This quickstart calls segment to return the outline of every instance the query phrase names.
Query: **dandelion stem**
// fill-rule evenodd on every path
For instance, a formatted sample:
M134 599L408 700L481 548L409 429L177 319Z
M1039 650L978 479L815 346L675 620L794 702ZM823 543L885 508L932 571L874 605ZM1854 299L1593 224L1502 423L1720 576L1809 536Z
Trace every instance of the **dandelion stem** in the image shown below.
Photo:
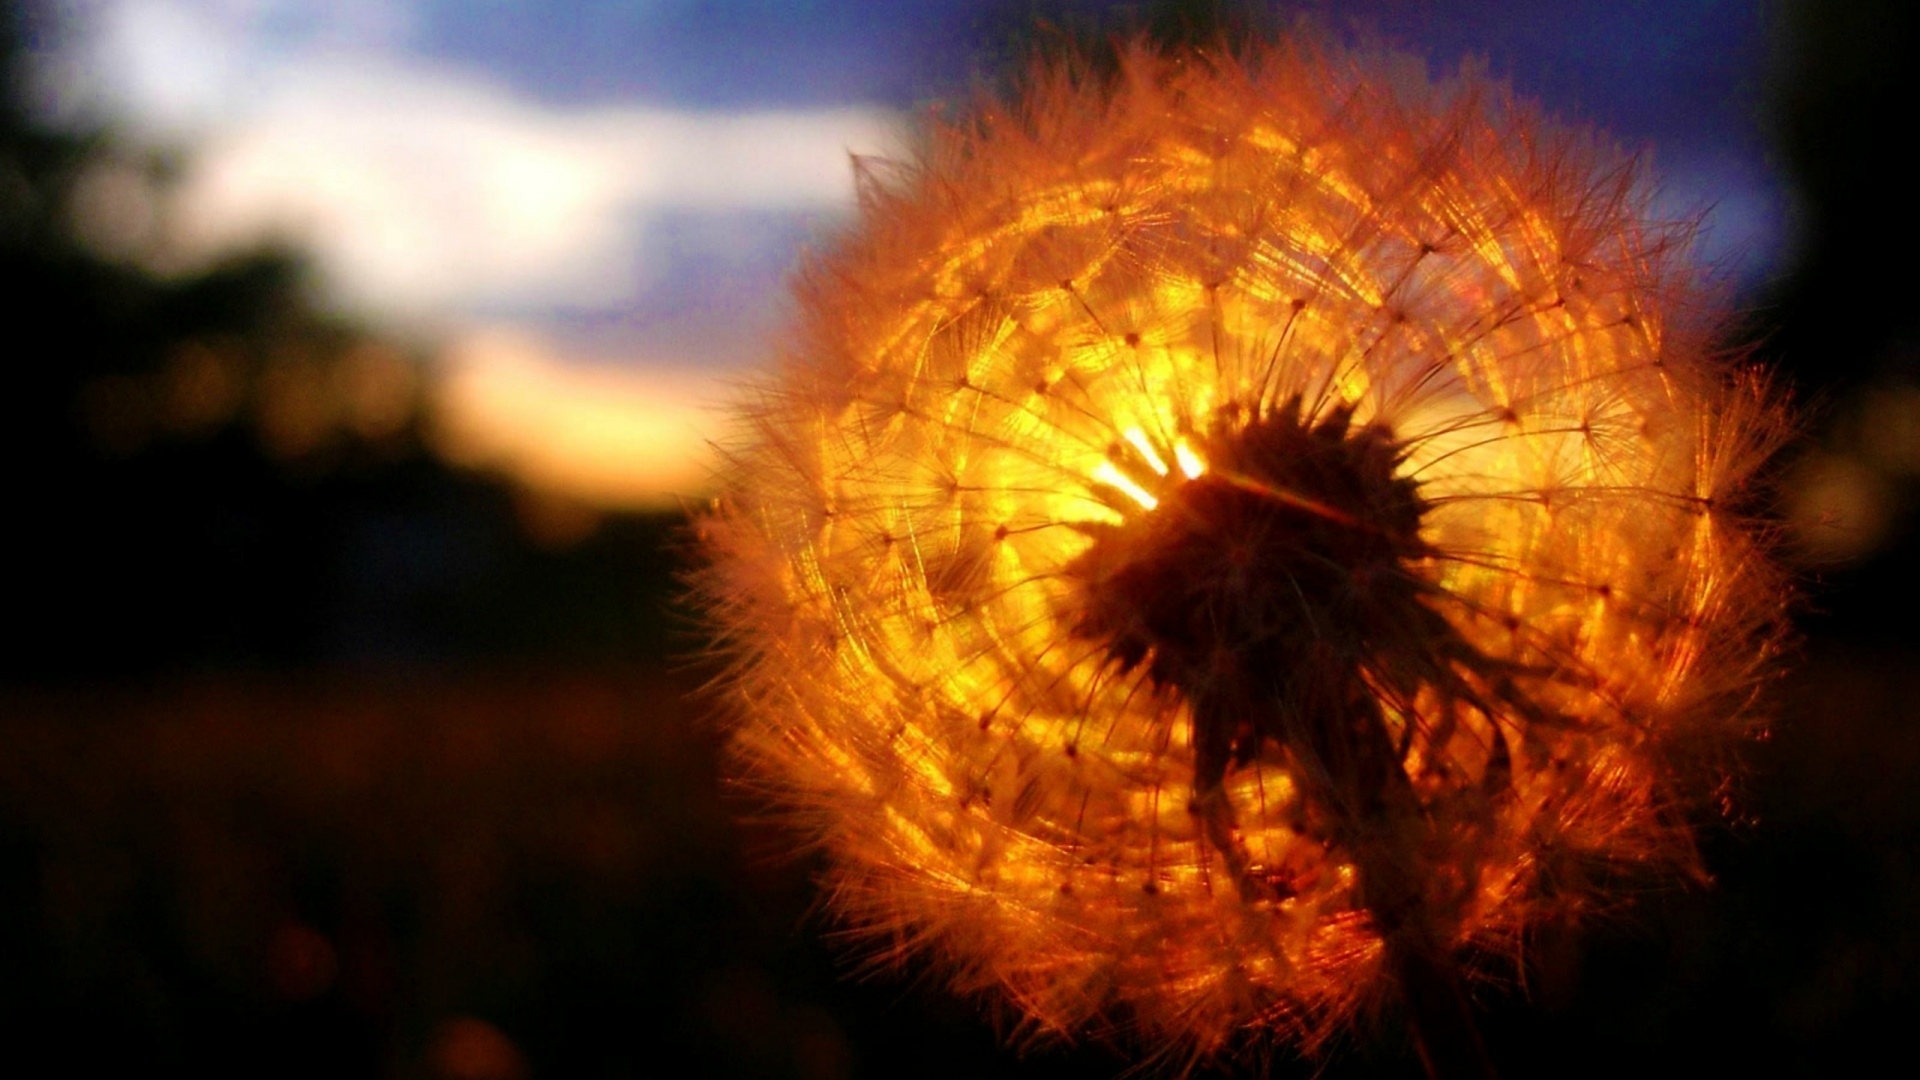
M1386 942L1386 963L1400 989L1401 1001L1423 1065L1430 1080L1492 1080L1496 1075L1481 1039L1454 963L1431 941L1416 941L1406 934L1390 936Z

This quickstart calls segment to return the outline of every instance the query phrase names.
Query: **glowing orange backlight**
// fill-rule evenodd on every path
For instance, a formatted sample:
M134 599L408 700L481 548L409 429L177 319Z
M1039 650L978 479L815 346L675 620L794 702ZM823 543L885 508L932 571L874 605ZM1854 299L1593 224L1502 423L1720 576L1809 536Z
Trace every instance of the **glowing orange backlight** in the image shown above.
M1313 1048L1361 1009L1428 974L1451 986L1459 956L1515 955L1530 925L1612 902L1576 865L1684 873L1693 857L1668 746L1742 731L1746 693L1780 637L1780 581L1731 508L1784 429L1775 399L1712 361L1682 246L1656 223L1631 163L1553 127L1471 76L1425 88L1373 74L1374 60L1281 43L1242 62L1131 52L1116 79L1042 68L1019 103L931 129L918 160L873 181L858 228L801 274L788 363L756 396L717 511L704 522L714 556L704 587L733 656L740 767L790 804L834 862L827 889L837 913L881 953L930 958L963 990L999 994L1036 1031L1071 1037L1124 1030L1150 1052L1190 1062L1265 1039ZM1433 1010L1409 1006L1423 1054L1441 1045Z

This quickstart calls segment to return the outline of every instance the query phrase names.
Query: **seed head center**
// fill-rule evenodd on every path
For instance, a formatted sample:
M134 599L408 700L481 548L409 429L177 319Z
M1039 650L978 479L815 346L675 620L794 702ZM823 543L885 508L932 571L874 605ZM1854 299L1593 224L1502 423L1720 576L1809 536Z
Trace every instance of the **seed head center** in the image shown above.
M1170 488L1152 511L1102 532L1074 569L1087 586L1075 635L1106 643L1111 658L1128 670L1146 661L1154 681L1192 694L1218 689L1223 673L1234 672L1247 692L1304 663L1331 666L1351 676L1392 628L1418 622L1424 579L1410 565L1428 556L1419 528L1427 507L1413 481L1397 474L1402 455L1388 431L1352 424L1350 411L1338 409L1311 424L1293 402L1211 442L1208 472Z

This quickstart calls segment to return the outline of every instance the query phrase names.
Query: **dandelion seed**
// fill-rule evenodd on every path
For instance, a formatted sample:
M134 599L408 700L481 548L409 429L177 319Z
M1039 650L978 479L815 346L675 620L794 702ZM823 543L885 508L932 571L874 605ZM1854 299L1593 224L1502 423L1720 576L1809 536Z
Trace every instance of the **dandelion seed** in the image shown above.
M1632 163L1585 137L1555 129L1472 76L1432 86L1390 65L1282 42L1245 61L1133 51L1110 82L1067 68L1039 72L1022 100L931 131L919 161L891 173L864 166L859 226L799 277L800 326L706 529L715 557L705 584L733 659L741 757L830 853L834 909L885 956L923 955L950 971L958 989L1001 995L1036 1033L1133 1032L1149 1050L1194 1061L1260 1042L1313 1049L1364 1007L1399 1001L1430 1064L1475 1054L1459 976L1516 960L1526 927L1606 905L1603 883L1625 867L1680 873L1692 867L1676 748L1732 731L1779 634L1779 583L1733 508L1784 424L1768 394L1709 359L1684 233L1650 221Z

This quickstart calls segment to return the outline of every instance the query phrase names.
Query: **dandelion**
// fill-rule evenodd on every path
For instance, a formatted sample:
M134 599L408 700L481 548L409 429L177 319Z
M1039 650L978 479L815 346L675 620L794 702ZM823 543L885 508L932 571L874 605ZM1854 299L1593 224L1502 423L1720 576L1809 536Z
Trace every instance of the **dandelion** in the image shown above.
M1431 1071L1476 1069L1464 984L1512 968L1528 927L1601 909L1621 872L1688 873L1692 751L1745 724L1744 705L1778 638L1779 585L1736 507L1784 424L1764 387L1713 359L1684 231L1652 222L1633 162L1589 137L1556 128L1471 74L1434 86L1399 62L1282 41L1244 59L1133 50L1106 80L1067 65L1038 72L1020 99L932 129L911 165L862 164L858 226L798 277L799 325L781 371L761 388L725 492L703 524L715 558L704 583L731 657L741 759L830 855L833 909L883 957L927 957L957 985L1011 1002L1029 1034L1132 1033L1148 1050L1193 1062L1251 1045L1317 1047L1361 1010L1397 1002Z

